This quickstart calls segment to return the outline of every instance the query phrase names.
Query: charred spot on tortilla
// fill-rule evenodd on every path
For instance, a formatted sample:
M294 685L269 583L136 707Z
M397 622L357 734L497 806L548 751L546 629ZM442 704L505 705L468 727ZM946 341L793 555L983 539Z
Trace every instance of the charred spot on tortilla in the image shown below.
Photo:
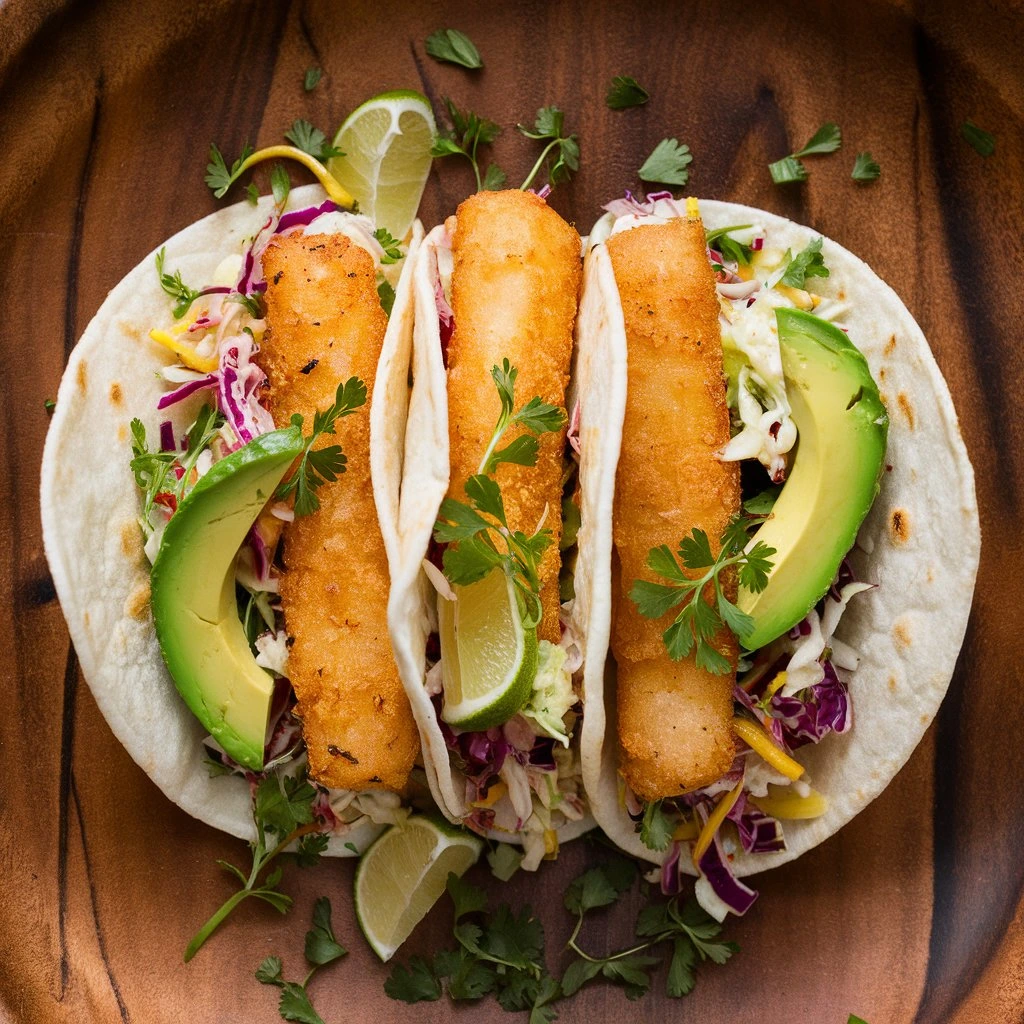
M142 339L143 333L141 329L132 323L125 321L121 321L118 326L122 334L134 341L138 341Z
M125 614L132 618L139 619L145 618L148 611L150 600L150 583L148 577L130 593L125 602L124 608Z
M896 335L892 334L886 343L883 351L886 356L890 356L895 351L896 345Z
M903 647L907 647L911 646L912 640L910 629L905 619L900 619L894 624L892 632L894 638L899 645Z
M121 548L126 557L135 561L143 554L141 535L137 521L131 520L122 523L120 532Z
M896 508L890 513L890 535L894 543L899 544L906 543L910 536L910 532L909 515L906 509Z
M83 359L79 361L77 368L76 379L79 390L84 394L86 393L88 380L87 377L87 366L85 360Z
M897 403L906 420L911 430L915 429L916 419L914 409L907 395L903 392L899 392L897 396Z
M123 392L120 383L117 381L113 381L110 386L109 393L110 400L113 405L117 406L121 404L123 400Z

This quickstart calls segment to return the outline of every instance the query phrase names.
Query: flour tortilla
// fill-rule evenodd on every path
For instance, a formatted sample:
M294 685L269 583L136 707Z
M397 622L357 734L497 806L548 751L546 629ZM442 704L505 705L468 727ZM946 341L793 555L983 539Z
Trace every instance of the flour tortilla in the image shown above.
M452 765L433 704L425 689L426 645L430 633L436 629L435 593L422 568L440 507L448 488L450 474L447 389L447 375L443 360L434 290L436 251L445 231L443 224L428 233L411 269L415 299L412 362L412 387L405 438L405 459L398 516L398 561L392 572L392 587L389 605L389 627L394 653L420 732L427 777L435 801L449 820L459 824L470 810L466 802L464 784ZM589 814L579 821L565 823L557 834L563 843L594 827ZM578 595L590 586L590 572L581 547L574 580ZM521 844L519 835L494 832L493 839Z
M129 465L131 455L130 420L141 418L150 438L159 438L159 422L171 418L179 437L193 418L203 396L158 413L155 404L168 385L156 374L175 357L149 339L149 329L170 324L170 299L161 291L154 266L155 252L146 256L112 291L85 330L67 365L47 438L41 472L41 507L45 548L57 592L84 675L103 715L126 750L168 798L197 819L242 839L255 839L248 782L237 776L208 777L203 746L206 730L185 706L164 666L153 625L149 602L149 564L143 552L137 489ZM391 517L401 469L401 439L390 420L390 410L404 408L412 324L411 282L408 271L423 233L417 222L409 256L399 282L377 372L371 417L371 468L385 546L391 559L396 531ZM263 196L256 208L247 202L223 209L184 229L166 242L166 266L190 282L209 281L223 257L239 252L271 214L273 199ZM382 829L368 825L331 839L328 854L352 856L346 842L362 851ZM289 209L320 204L327 196L317 185L292 190Z
M860 258L825 238L822 252L831 277L814 281L814 290L826 297L847 298L852 308L841 320L851 339L866 357L890 415L886 464L879 496L862 527L851 560L857 576L879 586L850 602L836 635L860 654L860 668L848 675L853 715L852 730L797 751L812 786L829 798L829 811L814 820L783 822L787 850L775 854L738 855L732 865L741 877L786 863L828 838L877 796L905 764L936 713L950 681L968 621L979 558L980 532L973 474L948 389L919 326L893 291ZM578 329L577 383L580 388L583 503L581 541L592 545L593 601L586 610L585 710L582 735L584 780L598 824L626 852L656 863L666 857L643 846L623 806L618 777L613 668L604 672L611 620L612 507L628 375L625 329L614 275L604 246L588 254ZM702 200L700 210L708 230L738 224L762 224L770 247L797 252L820 235L808 228L766 212L731 203Z

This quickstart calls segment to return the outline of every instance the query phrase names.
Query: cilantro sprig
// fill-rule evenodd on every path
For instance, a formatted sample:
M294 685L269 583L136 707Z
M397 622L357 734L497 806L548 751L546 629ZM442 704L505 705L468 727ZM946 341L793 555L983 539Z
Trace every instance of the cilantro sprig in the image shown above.
M875 180L880 176L881 170L880 166L868 151L864 151L857 154L851 174L852 179L859 182L867 182Z
M521 124L517 124L517 130L526 137L547 143L520 188L525 191L531 184L544 165L548 161L547 173L549 185L553 187L570 180L572 174L579 169L580 151L577 134L566 134L564 126L564 113L559 108L552 106L539 109L532 130Z
M256 979L263 984L275 986L280 988L279 1013L283 1020L305 1024L325 1024L312 1005L308 991L308 985L317 971L347 955L347 951L337 940L332 929L330 900L325 896L317 900L314 907L312 928L306 932L304 954L310 968L302 982L288 981L283 978L283 964L281 958L273 955L264 959L255 972Z
M961 124L960 133L962 137L977 153L983 157L991 156L995 149L995 136L990 132L975 125L972 121L967 120Z
M721 573L734 566L741 586L756 593L765 589L775 550L760 540L747 552L749 520L741 515L733 519L723 533L718 554L713 554L707 532L697 528L680 541L677 558L666 544L650 550L647 560L648 567L668 583L636 580L629 595L643 617L659 618L682 603L681 609L663 635L666 648L672 660L680 660L696 648L696 665L712 673L723 674L730 670L730 661L711 643L724 624L742 641L752 633L755 621L727 598L723 590ZM712 602L704 598L707 588L712 592ZM686 570L700 575L687 575Z
M784 158L769 165L769 170L774 184L786 184L806 180L808 172L800 158L813 155L822 155L834 152L840 148L842 141L842 135L839 126L831 121L822 125L802 148Z
M569 998L591 980L599 977L623 987L628 998L639 999L650 989L652 970L663 961L663 955L653 952L660 946L672 946L665 992L670 998L677 998L689 994L695 986L697 965L705 961L723 964L739 949L734 943L716 941L722 928L691 899L682 905L678 896L668 901L649 904L638 915L635 931L640 943L603 957L589 955L578 942L588 912L614 904L632 885L637 873L634 863L619 858L590 869L574 881L565 893L565 907L578 918L566 947L579 957L568 966L561 980L562 996Z
M662 800L652 800L645 805L644 812L640 825L639 833L641 841L647 848L659 852L667 849L672 838L673 827L672 818L664 808Z
M300 866L312 866L326 848L327 840L323 824L314 817L313 806L318 790L304 777L268 775L258 785L253 803L253 816L257 837L250 845L252 853L252 865L248 874L231 863L221 860L216 862L241 883L241 888L229 897L197 932L186 948L183 960L190 961L206 941L240 903L251 896L264 901L283 914L291 907L293 899L278 888L283 872L280 865L264 875L269 865L293 843L298 842L296 859Z
M350 415L366 403L366 386L358 377L352 377L338 385L334 402L327 409L315 412L312 433L308 439L297 468L290 477L279 485L276 496L283 499L295 493L295 516L309 515L321 506L316 490L326 482L333 482L346 468L347 458L339 444L314 449L315 444L323 434L334 434L337 419ZM304 420L300 413L291 416L291 424L302 429Z
M688 181L688 166L693 160L688 146L680 143L674 138L666 138L660 141L641 167L638 172L640 179L647 182L673 185L679 187L685 186Z
M497 422L476 474L469 477L464 488L468 503L447 497L442 504L434 530L434 540L447 545L443 557L443 568L450 583L464 586L477 582L500 566L512 579L521 602L524 621L529 625L540 620L539 581L538 567L540 558L551 542L551 531L541 528L531 535L509 529L500 488L492 475L501 464L536 465L540 435L559 431L566 423L565 411L535 396L516 412L514 390L519 370L505 358L501 366L493 366L491 373L500 398L501 408ZM514 426L521 426L526 431L503 448L498 448L506 432Z
M478 50L469 37L461 31L449 28L436 31L427 37L425 44L426 52L440 62L452 63L471 70L482 68L483 64Z
M606 98L606 105L613 110L623 110L642 105L648 102L650 95L632 76L613 76Z
M469 160L473 168L478 191L496 190L501 188L507 180L505 172L495 164L490 163L482 177L480 170L479 146L492 144L500 133L501 129L495 122L469 111L461 111L450 98L445 96L444 100L453 128L449 131L442 131L435 137L430 154L436 158L454 155L459 155Z
M303 81L303 87L305 92L310 92L314 90L316 86L320 81L323 73L321 68L314 66L306 69Z
M162 290L176 301L172 314L176 320L183 318L187 313L194 300L200 296L201 292L188 286L183 282L180 269L172 275L164 272L164 265L166 253L166 247L161 247L156 256L155 261L159 282Z
M723 259L741 264L747 265L751 262L753 251L751 247L741 243L731 237L732 233L753 228L750 224L728 226L713 230L706 230L706 244L709 249L714 249L721 253Z
M205 451L226 420L213 406L203 405L187 433L185 451L149 451L146 428L139 418L131 420L132 447L133 457L130 464L136 483L144 493L140 523L147 537L152 533L153 527L150 521L150 514L159 497L165 495L172 497L174 502L164 499L173 511L193 484L192 472L200 455ZM173 470L176 462L184 471L178 477Z
M779 283L795 288L804 289L807 277L830 277L830 271L824 264L824 259L822 253L823 237L813 240L794 257L789 249L783 259L789 262Z
M394 264L403 257L403 253L401 249L401 242L390 234L386 228L381 227L374 230L374 237L383 248L384 254L381 260L381 264Z
M207 171L204 180L211 189L215 198L219 199L223 197L231 186L245 169L245 162L254 151L250 144L244 144L240 155L229 167L226 163L225 158L215 143L211 143L208 160Z
M310 123L302 119L296 119L289 130L285 134L285 138L292 143L300 150L313 157L323 163L333 157L345 155L341 150L328 143L325 134Z

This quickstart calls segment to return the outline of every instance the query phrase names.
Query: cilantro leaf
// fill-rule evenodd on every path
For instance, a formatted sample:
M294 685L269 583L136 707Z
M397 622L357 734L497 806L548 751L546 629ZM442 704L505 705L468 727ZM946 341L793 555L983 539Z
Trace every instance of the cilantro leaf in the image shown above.
M792 156L788 156L780 160L770 164L768 169L775 184L785 184L803 181L807 179L808 173L801 161Z
M193 289L183 283L180 268L172 275L164 273L165 247L161 247L155 258L156 268L160 285L163 291L177 301L171 313L176 320L182 319L188 312L192 304L201 294L199 290Z
M995 149L995 138L993 134L977 126L971 120L967 120L960 126L960 134L972 147L977 153L983 157L991 156Z
M282 985L282 962L280 958L275 956L271 956L264 959L256 970L255 977L260 983L265 984Z
M867 1022L858 1016L850 1014L848 1018L847 1024L867 1024Z
M246 189L246 193L247 201L253 206L257 205L260 195L259 190L254 182L250 182Z
M516 128L526 137L547 143L520 188L526 191L550 155L554 155L547 168L548 182L551 187L569 181L573 173L579 169L580 148L576 134L564 134L564 113L559 108L552 106L539 108L533 130L519 123Z
M627 998L634 1000L645 995L650 986L649 968L659 963L659 958L655 956L636 954L609 960L602 965L602 975L608 980L624 986Z
M613 110L623 110L642 105L649 101L649 94L632 76L614 76L606 96L606 105Z
M619 894L600 867L591 869L573 880L564 894L564 904L571 913L582 914L592 909L613 904L617 899Z
M647 182L675 185L681 187L687 185L689 173L687 168L693 159L688 146L681 144L674 138L666 138L660 141L641 167L638 173L640 179Z
M743 502L743 511L751 516L766 516L770 514L781 491L781 486L773 486L765 489Z
M456 586L468 586L483 579L491 570L504 564L505 559L491 544L477 535L460 541L457 546L450 546L445 549L442 558L443 570L450 583Z
M247 143L243 146L241 154L228 168L224 158L216 144L211 143L208 160L207 171L204 180L211 189L215 198L219 199L223 197L239 175L243 172L246 159L253 153L252 147Z
M741 243L731 237L732 232L751 229L751 224L729 226L711 231L706 231L706 243L709 249L717 249L724 259L741 264L748 265L751 261L753 253L752 247Z
M327 849L329 838L328 833L314 832L302 836L299 840L294 856L296 863L301 867L311 867L316 865Z
M456 29L443 29L430 34L425 43L426 52L440 62L452 63L471 70L482 68L483 63L476 47L466 34Z
M294 830L297 826L310 823L313 819L312 804L316 796L316 790L307 780L285 776L267 775L258 785L254 801L254 814L262 823L264 829L284 835Z
M698 569L705 568L714 564L715 558L711 551L710 541L705 531L694 527L690 536L682 539L679 546L679 556L684 566L690 569Z
M504 184L505 176L501 170L493 165L488 168L485 177L481 177L478 150L481 145L491 145L500 133L500 127L494 122L469 111L461 111L449 97L443 98L452 124L451 131L443 131L435 137L430 154L436 158L459 154L469 160L473 168L478 192L485 189L492 190Z
M282 164L278 163L274 165L271 174L271 188L275 203L279 207L284 208L290 191L290 180L287 172Z
M434 529L434 538L440 543L448 543L472 537L480 532L489 528L489 523L472 508L464 503L446 498L442 503Z
M796 158L804 157L810 155L821 155L831 153L839 149L842 141L841 131L837 124L830 122L825 122L815 133L805 146L790 155Z
M669 997L676 998L689 994L693 989L696 983L695 969L696 963L696 956L693 944L684 936L678 936L673 941L673 950L666 982L666 993Z
M306 69L303 81L303 87L305 92L311 92L321 80L322 74L322 70L318 67L311 67Z
M355 376L338 385L334 402L326 409L315 412L312 434L309 438L296 470L277 489L276 496L283 499L295 493L294 511L297 516L311 514L321 506L315 491L326 482L333 482L345 470L347 459L340 445L333 445L317 449L312 448L324 433L334 434L337 419L350 415L366 403L366 385ZM303 426L303 418L296 413L290 422L299 429Z
M382 265L393 264L402 258L404 254L401 249L401 244L399 240L390 235L386 228L377 228L374 232L374 237L384 250L384 254L381 260Z
M507 183L507 175L498 165L491 163L487 168L482 181L481 186L481 191L495 191L500 189Z
M326 1024L312 1006L307 992L304 986L295 982L285 982L282 986L278 1009L280 1015L285 1021L296 1022L300 1024Z
M524 434L513 440L508 446L493 453L488 462L488 470L492 471L502 464L515 464L530 467L535 466L539 449L539 443L536 437L529 434Z
M457 874L450 872L447 877L446 888L454 906L454 918L456 922L462 917L468 914L487 911L487 898L484 891L465 881Z
M407 967L396 963L384 985L384 991L391 999L412 1004L421 1001L435 1001L441 998L442 991L441 984L424 959L418 956L413 956Z
M535 396L520 409L512 418L511 422L520 424L536 435L559 431L567 422L565 411L561 408L542 401L539 397Z
M602 965L601 961L579 959L571 963L565 971L561 980L562 993L567 997L571 997L587 982L595 978L601 973Z
M305 957L310 964L320 966L328 964L348 954L347 950L338 943L333 932L331 921L331 905L328 897L324 896L317 899L314 910L312 929L305 934Z
M501 525L507 527L507 523L501 491L496 481L482 472L468 477L464 487L465 493L472 503L473 508L496 519Z
M662 851L668 848L673 829L670 817L663 809L661 799L646 803L640 829L640 839L645 846L654 851Z
M318 160L322 162L336 156L345 156L343 152L332 145L328 144L325 134L310 123L302 119L296 119L289 130L285 134L285 138L294 144L297 148Z
M631 600L636 604L641 615L648 618L660 618L684 599L677 585L663 584L645 580L635 580L629 594Z
M395 293L394 289L388 281L382 277L377 286L377 291L380 302L385 314L390 317L395 299Z
M796 288L804 288L806 278L818 276L827 278L831 275L824 263L822 252L823 238L819 237L808 244L803 250L790 260L780 283Z
M765 542L759 541L746 555L744 561L737 565L738 577L741 586L756 593L763 591L767 585L769 573L773 565L770 557L776 553L776 549L770 547Z
M479 999L493 991L497 981L495 969L490 964L481 961L463 949L445 961L445 974L448 979L448 990L452 999L458 1001Z
M538 967L538 962L543 956L544 933L542 924L533 914L529 906L524 906L518 914L514 914L506 904L500 904L485 934L486 953L501 963L523 970Z
M869 152L865 151L857 154L851 176L853 180L860 182L867 182L875 180L880 176L880 167Z

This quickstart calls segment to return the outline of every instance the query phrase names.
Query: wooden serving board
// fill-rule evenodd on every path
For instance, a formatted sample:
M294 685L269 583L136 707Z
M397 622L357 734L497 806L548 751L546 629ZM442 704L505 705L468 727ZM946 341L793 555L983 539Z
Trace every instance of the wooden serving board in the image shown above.
M1021 419L1024 203L1024 5L987 3L621 4L580 2L481 4L94 2L10 0L0 8L0 344L3 354L0 599L6 710L0 722L0 1017L13 1023L276 1021L276 993L252 980L259 960L277 952L295 977L314 898L330 895L339 937L352 953L312 985L324 1020L439 1021L456 1014L447 1001L409 1007L385 998L382 969L361 939L350 911L352 863L328 862L285 879L297 905L286 919L253 901L186 967L180 957L189 935L231 888L214 859L245 859L244 845L197 823L166 801L113 738L79 673L42 551L37 490L47 412L70 349L111 286L162 239L217 207L202 179L210 140L234 155L245 140L270 144L299 116L330 130L362 99L388 88L409 87L469 104L507 128L494 154L518 181L532 162L534 148L510 129L544 104L557 103L581 137L582 169L552 203L585 231L605 200L638 185L634 171L659 138L674 134L694 151L690 188L701 195L750 203L810 224L855 251L895 287L923 327L951 387L978 478L984 545L974 613L949 696L925 741L886 792L838 835L798 861L759 880L762 897L748 917L727 927L743 951L726 967L704 971L691 997L666 1001L660 975L645 1002L629 1004L619 989L596 985L562 1007L561 1021L689 1019L707 1022L845 1022L851 1012L874 1024L993 1024L1024 1020L1024 803L1020 651L1024 552L1019 535L1024 459ZM570 925L560 901L567 882L601 852L582 840L533 877L517 877L501 895L515 905L531 900L546 924L552 968ZM839 156L817 160L803 186L774 187L765 169L830 119L840 122L846 143ZM427 33L448 26L464 29L479 45L487 68L475 74L436 63L423 52ZM432 173L421 212L429 225L449 214L471 187L468 168L449 162ZM586 936L594 950L627 940L639 893L592 925ZM653 94L642 110L610 112L602 99L613 74L634 74ZM440 906L408 944L408 952L426 952L446 940L450 911ZM983 160L958 135L965 118L996 132L996 153ZM848 174L858 149L870 149L884 170L878 183L856 188ZM495 1003L458 1011L463 1019L504 1020ZM307 95L301 81L308 66L324 68L322 83Z

